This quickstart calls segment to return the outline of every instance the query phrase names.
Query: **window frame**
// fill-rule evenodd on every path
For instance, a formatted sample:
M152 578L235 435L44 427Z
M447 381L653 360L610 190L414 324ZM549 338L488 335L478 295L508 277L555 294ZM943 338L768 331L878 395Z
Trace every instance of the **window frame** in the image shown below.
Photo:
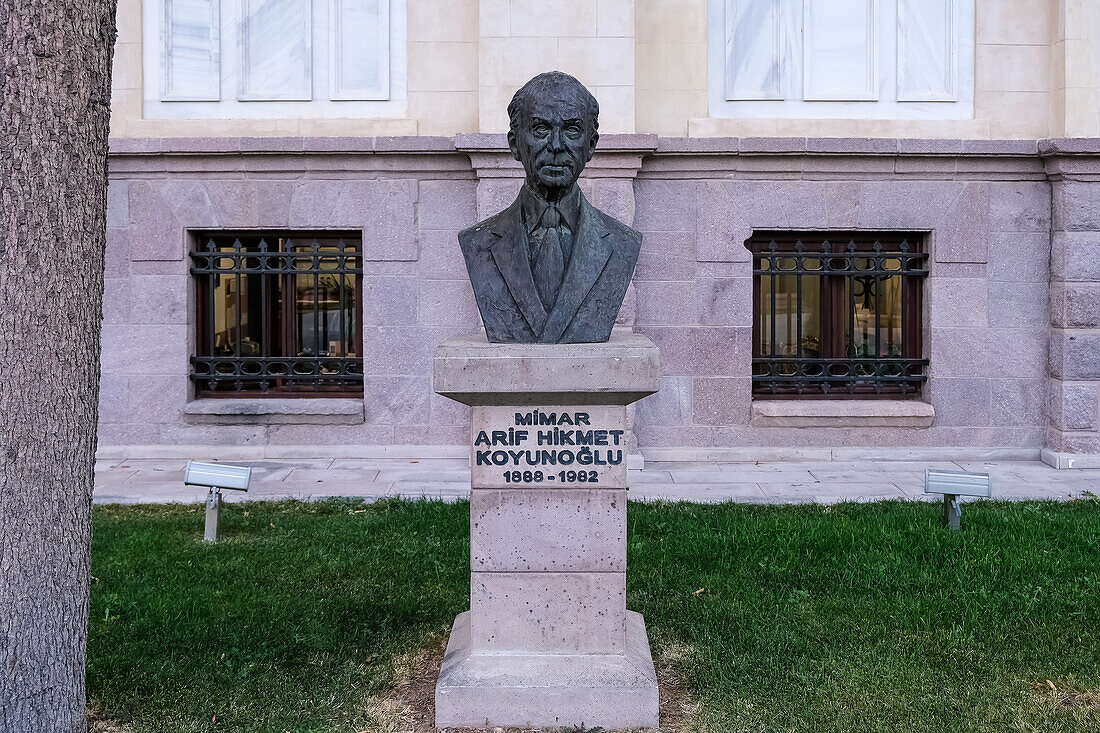
M871 33L865 50L869 67L866 87L857 92L826 94L813 90L811 53L807 51L807 18L812 16L815 0L708 0L708 97L710 118L770 119L970 120L974 113L976 31L974 11L975 0L946 0L948 13L944 63L948 68L944 89L938 93L919 93L908 87L917 76L910 67L912 52L907 57L905 40L916 23L908 16L921 0L866 0ZM737 85L729 54L735 47L733 21L739 3L767 3L771 27L754 37L771 44L775 71L767 87L751 88ZM754 57L765 51L753 48Z
M147 119L185 120L192 119L271 119L402 118L407 112L406 55L407 35L406 0L379 0L378 87L341 87L336 56L344 41L340 28L331 20L342 12L342 0L307 0L311 25L303 39L308 48L309 90L307 98L281 93L254 95L246 94L243 57L248 19L242 16L245 0L211 0L210 18L196 19L189 30L194 33L204 21L210 24L207 40L211 47L203 73L209 77L202 85L181 91L171 89L173 59L168 55L173 39L167 28L174 0L142 0L143 116Z
M929 360L924 356L923 329L923 283L928 275L927 232L896 231L884 232L824 230L818 231L788 231L756 230L744 244L752 255L753 281L752 329L752 394L754 400L847 400L920 399L928 377ZM820 315L821 348L818 357L786 357L775 353L775 338L770 339L772 354L762 354L763 277L777 277L781 274L821 278ZM845 342L846 330L855 331L854 291L849 284L861 272L881 272L886 259L900 259L901 293L901 353L896 357L856 356ZM840 269L840 260L877 258L880 264L870 270ZM794 270L762 266L762 258L786 256L797 260ZM824 259L821 270L805 270L802 258ZM794 375L776 375L777 369L794 368ZM820 365L821 378L806 371ZM802 331L802 313L797 313L798 333ZM847 374L832 371L846 364ZM761 366L767 366L767 373L757 374ZM833 385L849 385L847 389L835 389ZM856 372L874 370L871 375ZM882 349L876 341L876 353ZM900 257L890 255L901 251ZM773 310L773 330L776 316Z
M274 398L361 397L363 393L363 255L362 232L354 230L192 230L191 234L190 271L194 296L195 338L189 373L196 399L221 398ZM314 323L318 323L318 293L320 276L332 273L355 276L352 292L354 306L352 336L358 355L314 356L286 353L297 339L295 326L299 312L292 282L299 274L314 274ZM219 274L240 277L251 275L278 279L274 287L261 280L261 353L252 359L240 353L239 344L234 355L215 354L214 278ZM333 240L339 240L347 246L344 252L329 256L344 259L344 267L333 270L314 269L298 270L295 260L279 265L280 258L310 257L319 262L326 257L323 250L302 254L278 249L265 255L246 249L225 253L208 248L209 241L271 240ZM232 269L219 268L216 261L225 258L237 260ZM240 363L234 372L218 371L235 361ZM246 363L254 365L260 372L243 372ZM218 389L218 382L230 383L230 388ZM271 372L272 367L286 370L281 373ZM322 372L323 367L336 370L329 373ZM311 366L315 372L300 371ZM238 329L242 328L238 308Z

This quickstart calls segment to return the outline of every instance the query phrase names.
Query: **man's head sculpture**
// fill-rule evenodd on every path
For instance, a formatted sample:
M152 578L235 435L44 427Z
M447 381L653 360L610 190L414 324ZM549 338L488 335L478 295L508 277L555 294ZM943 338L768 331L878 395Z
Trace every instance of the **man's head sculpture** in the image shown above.
M576 78L557 70L536 76L517 91L508 108L510 123L508 143L513 156L524 165L525 181L516 200L502 212L460 233L459 240L487 335L490 342L561 343L607 342L634 270L642 235L589 205L576 182L594 152L598 138L598 102Z
M517 91L508 107L510 126L508 141L513 157L525 167L527 185L548 200L566 191L573 185L592 156L598 139L598 102L580 82L568 74L555 71L537 75Z

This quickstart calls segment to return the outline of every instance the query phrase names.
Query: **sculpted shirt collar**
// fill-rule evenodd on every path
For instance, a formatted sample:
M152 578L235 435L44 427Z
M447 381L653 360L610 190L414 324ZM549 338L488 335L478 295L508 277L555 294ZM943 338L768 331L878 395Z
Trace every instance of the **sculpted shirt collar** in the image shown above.
M529 234L545 224L540 224L544 213L552 206L556 206L561 215L562 222L574 235L578 230L581 211L582 195L579 186L575 184L571 187L570 191L557 202L552 203L543 198L525 183L520 191L520 198L524 222L526 229Z

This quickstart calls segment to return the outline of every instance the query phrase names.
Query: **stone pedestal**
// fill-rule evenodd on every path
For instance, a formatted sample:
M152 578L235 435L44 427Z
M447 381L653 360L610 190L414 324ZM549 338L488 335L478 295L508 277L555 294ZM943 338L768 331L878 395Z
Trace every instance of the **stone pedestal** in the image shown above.
M626 405L658 390L659 352L649 339L637 334L614 334L609 342L598 344L489 344L482 335L451 339L438 347L434 361L434 391L473 407L471 443L471 609L456 618L435 692L437 727L552 726L655 727L659 721L657 684L643 619L625 608L626 532Z

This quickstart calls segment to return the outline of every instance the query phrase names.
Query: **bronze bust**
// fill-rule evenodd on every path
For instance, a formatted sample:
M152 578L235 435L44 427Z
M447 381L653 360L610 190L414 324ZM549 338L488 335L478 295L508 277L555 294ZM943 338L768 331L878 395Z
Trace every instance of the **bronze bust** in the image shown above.
M536 76L517 91L508 108L510 120L509 146L514 157L522 163L527 177L517 199L507 209L459 233L459 240L489 342L552 343L607 342L634 270L642 240L641 234L590 205L581 192L576 180L592 156L598 139L598 102L576 78L556 70Z

